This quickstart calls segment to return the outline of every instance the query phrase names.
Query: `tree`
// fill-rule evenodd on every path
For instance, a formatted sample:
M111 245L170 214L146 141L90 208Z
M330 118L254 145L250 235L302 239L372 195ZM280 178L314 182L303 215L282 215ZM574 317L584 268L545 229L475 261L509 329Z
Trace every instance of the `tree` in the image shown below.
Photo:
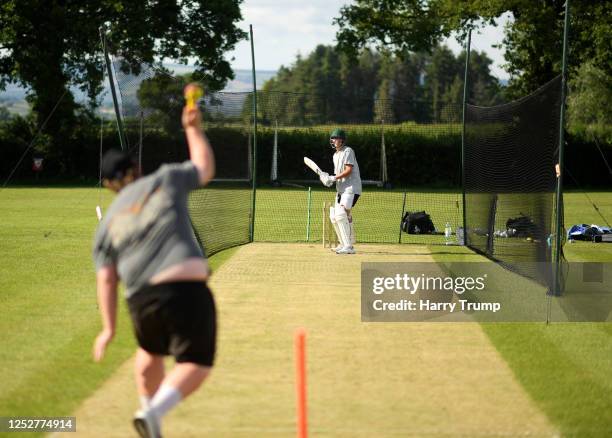
M92 108L102 88L103 64L98 26L104 22L110 43L121 50L122 55L135 66L141 61L153 63L167 57L184 63L189 58L196 58L194 77L206 84L209 89L219 89L233 75L229 64L222 56L247 35L234 25L242 18L239 7L242 0L210 1L185 0L141 1L115 0L91 0L84 2L69 2L57 0L5 0L0 5L0 88L4 88L7 82L18 83L29 89L28 98L40 126L57 105L54 117L49 120L45 130L51 137L54 150L61 153L62 138L70 136L75 124L75 111L77 107L69 87L75 85L87 93Z
M375 96L378 87L379 81L378 73L381 65L381 55L368 49L363 49L356 59L336 50L340 59L340 77L342 88L340 106L340 115L337 121L341 123L354 123L365 122L371 120L373 116L373 109L372 100Z
M446 101L449 97L449 90L457 77L461 78L461 67L454 55L446 46L439 46L434 49L430 60L425 69L425 80L426 96L432 105L433 117L433 121L437 122L442 120L442 110L447 107L448 102Z
M339 123L396 123L406 121L428 122L432 121L455 122L460 120L460 107L463 95L464 53L456 57L447 47L437 46L431 54L406 52L396 55L389 51L379 53L366 48L354 56L340 52L334 46L319 46L305 58L300 57L289 67L282 67L276 76L265 83L258 99L258 114L264 123L273 124L276 119L280 124L295 125L330 122ZM491 60L483 53L472 51L470 101L482 105L498 103L500 99L500 87L497 80L490 74ZM250 114L250 103L245 103L244 112Z
M142 81L137 91L137 95L139 106L153 112L146 115L150 123L156 126L164 126L167 135L174 136L178 135L181 131L181 123L180 116L183 105L183 100L178 98L182 95L183 87L193 80L191 74L174 77L168 72L161 71L151 78Z
M587 62L582 65L578 73L570 82L570 88L571 92L568 101L568 112L569 120L572 125L612 125L612 107L609 105L612 100L612 77L605 74L602 70L595 67L593 62Z
M0 122L10 120L11 116L10 112L3 106L0 106Z
M490 68L492 61L483 50L482 53L471 49L470 56L470 62L468 74L468 95L467 99L469 103L481 106L493 106L504 102L503 95L503 90L498 80L492 76ZM462 51L457 58L458 66L460 66L458 74L461 78L462 85L463 81L466 51ZM461 103L462 99L463 88L461 88L461 98L456 102Z
M395 72L396 68L396 60L388 53L384 53L382 57L378 74L379 85L375 96L374 109L374 122L390 124L395 123L395 115L393 109L393 104L397 92Z
M507 29L504 44L508 70L511 75L508 92L511 97L523 95L532 91L551 79L561 71L562 36L565 0L467 0L459 2L452 0L357 0L354 4L344 6L334 21L339 27L337 37L340 47L350 53L370 44L392 49L399 53L408 50L413 52L426 51L431 52L441 40L456 32L465 35L468 28L486 24L494 24L496 19L506 12L512 13L514 19ZM572 1L571 6L570 68L574 71L585 61L590 60L607 75L612 75L612 0L601 0L596 2Z

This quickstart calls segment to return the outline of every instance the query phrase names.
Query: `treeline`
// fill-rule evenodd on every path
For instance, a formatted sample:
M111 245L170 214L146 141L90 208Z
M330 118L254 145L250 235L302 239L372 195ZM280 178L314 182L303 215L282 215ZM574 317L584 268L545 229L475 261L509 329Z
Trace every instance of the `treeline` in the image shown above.
M265 83L259 96L258 113L263 122L294 126L332 122L339 123L396 123L406 121L421 123L460 122L465 63L465 51L456 56L445 46L436 46L431 53L406 53L401 56L364 49L356 57L352 57L331 46L320 45L305 58L300 57L289 67L281 67L277 75ZM490 72L492 60L483 52L472 51L470 59L468 102L488 106L504 102L503 89L499 82ZM251 100L245 101L245 111L250 111Z

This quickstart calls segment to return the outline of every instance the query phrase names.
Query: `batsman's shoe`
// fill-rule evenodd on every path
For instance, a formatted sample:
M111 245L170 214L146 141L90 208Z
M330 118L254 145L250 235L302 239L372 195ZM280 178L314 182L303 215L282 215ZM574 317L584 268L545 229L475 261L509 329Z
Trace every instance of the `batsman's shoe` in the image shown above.
M141 438L161 438L161 434L159 422L154 413L150 410L140 410L135 413L133 421L134 428L135 428Z
M335 252L343 248L343 245L342 244L338 244L336 247L330 248L332 252Z
M355 249L351 246L348 246L341 248L336 251L336 254L354 254L356 253Z

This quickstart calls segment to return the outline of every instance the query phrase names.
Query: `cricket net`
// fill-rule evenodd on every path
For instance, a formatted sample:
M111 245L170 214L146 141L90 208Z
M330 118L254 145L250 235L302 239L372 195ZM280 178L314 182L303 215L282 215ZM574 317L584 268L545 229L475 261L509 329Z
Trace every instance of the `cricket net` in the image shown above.
M203 127L212 145L216 163L216 177L208 186L191 192L189 207L194 234L208 256L221 250L250 241L251 213L252 206L251 171L252 166L249 121L250 113L242 106L249 93L210 93L199 102L203 113ZM151 173L164 163L185 161L188 157L188 149L181 124L181 112L184 104L183 87L192 80L189 75L178 75L159 65L144 62L134 56L124 57L120 51L108 46L110 58L109 79L117 98L117 121L123 148L138 160L143 174Z
M558 161L559 116L561 101L561 77L558 76L533 93L515 102L494 107L467 106L465 128L465 192L467 243L469 247L499 262L504 266L544 283L550 283L549 272L523 272L526 266L535 266L537 262L550 262L552 257L553 227L555 213L560 206L555 205L556 180L555 165Z

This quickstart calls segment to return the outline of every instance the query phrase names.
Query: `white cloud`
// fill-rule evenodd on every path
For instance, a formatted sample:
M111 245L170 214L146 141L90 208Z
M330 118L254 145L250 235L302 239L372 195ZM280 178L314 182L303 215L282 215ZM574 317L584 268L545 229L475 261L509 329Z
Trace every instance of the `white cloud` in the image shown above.
M492 46L502 43L504 36L504 26L512 20L512 13L506 13L497 20L497 26L486 26L479 30L472 33L471 44L471 50L484 51L493 61L491 68L492 74L498 78L503 79L508 79L509 75L502 67L505 63L504 56L504 49L499 49ZM454 36L444 42L455 54L465 49L465 47L459 45Z
M249 24L253 25L256 65L258 69L267 70L276 70L282 65L287 66L294 62L298 52L304 55L309 53L319 44L335 44L336 27L332 25L333 18L338 16L340 8L349 2L345 0L315 0L307 2L300 0L286 0L282 1L262 0L245 0L242 6L243 21L238 26L248 32ZM250 68L251 64L250 42L242 41L237 45L235 50L228 54L227 59L236 58L232 63L233 68L244 69Z
M338 16L341 7L352 2L345 0L313 0L306 2L302 0L245 0L242 5L243 21L239 24L240 28L248 32L249 24L253 24L256 65L258 70L276 70L282 65L288 66L294 62L297 54L307 55L319 44L335 44L335 34L338 28L332 24L334 18ZM492 69L494 75L500 78L508 78L507 73L500 67L504 63L502 50L496 49L491 46L498 43L503 39L503 25L511 18L506 14L499 22L497 27L488 26L478 33L473 33L472 42L473 49L487 52L494 62ZM234 69L251 69L250 41L242 41L227 55L227 59L236 58L231 62ZM445 42L456 54L462 49L453 37Z

